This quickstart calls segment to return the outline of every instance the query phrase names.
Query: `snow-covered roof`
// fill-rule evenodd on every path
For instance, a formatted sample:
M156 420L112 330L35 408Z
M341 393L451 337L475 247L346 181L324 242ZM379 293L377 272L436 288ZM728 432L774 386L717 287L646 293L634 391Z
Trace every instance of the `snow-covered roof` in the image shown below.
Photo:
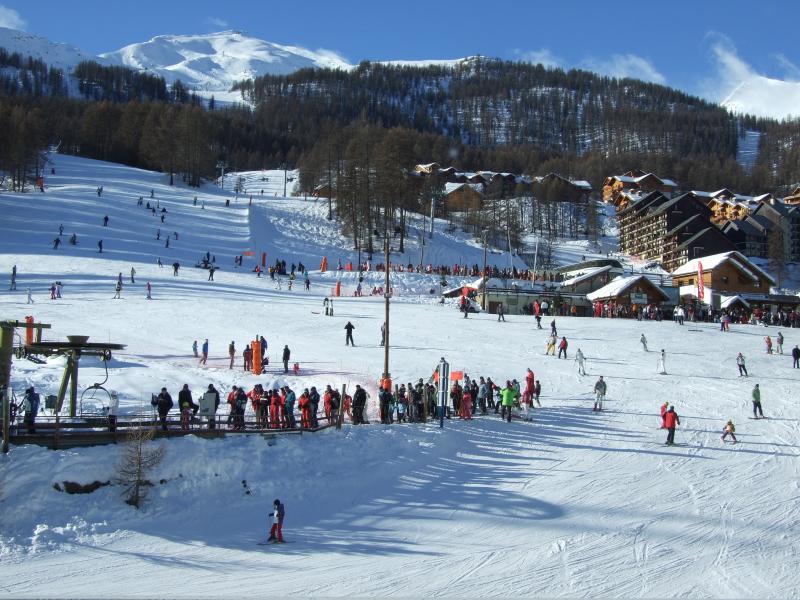
M737 251L728 252L697 258L689 261L675 270L670 274L674 276L687 275L696 273L698 269L698 263L702 263L704 272L712 270L726 262L730 262L743 273L755 280L762 279L768 283L775 285L775 280L767 273L758 267L742 254Z
M670 179L664 179L659 177L652 173L646 173L640 176L620 175L615 175L614 178L623 183L635 183L637 184L646 179L651 177L656 179L662 184L668 187L677 187L677 183Z
M601 273L612 269L612 265L604 265L606 266L596 267L571 272L577 274L561 281L561 286L564 287L580 283ZM569 276L569 272L564 274Z
M649 282L655 288L660 292L665 299L669 298L662 290L654 284L644 275L634 275L636 276L617 277L606 285L593 292L586 294L587 299L591 301L599 299L615 297L619 296L628 289L634 286L642 280Z
M480 184L458 183L445 183L445 195L448 195L454 192L463 187L468 187L479 193L482 193L482 189Z
M742 303L748 308L750 307L749 303L740 295L736 295L732 296L721 296L720 307L721 309L725 309L729 308L732 304L738 300Z

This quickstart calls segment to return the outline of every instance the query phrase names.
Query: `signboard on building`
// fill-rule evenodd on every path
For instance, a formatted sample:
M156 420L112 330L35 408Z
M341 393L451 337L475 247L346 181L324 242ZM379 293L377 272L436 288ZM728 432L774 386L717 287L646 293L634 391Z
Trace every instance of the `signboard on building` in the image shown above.
M630 293L631 304L648 304L648 298L646 293Z

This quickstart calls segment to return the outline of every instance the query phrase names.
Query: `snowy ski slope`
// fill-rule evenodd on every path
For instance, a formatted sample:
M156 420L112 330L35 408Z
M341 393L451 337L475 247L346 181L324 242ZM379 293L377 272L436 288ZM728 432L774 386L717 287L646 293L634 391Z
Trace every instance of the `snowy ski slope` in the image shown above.
M800 595L797 571L800 423L798 372L787 355L765 355L763 337L778 330L735 325L728 334L709 324L640 323L624 320L557 318L558 332L570 341L568 361L544 356L545 335L528 318L508 316L505 324L488 315L462 316L427 293L439 278L408 274L392 276L397 292L391 311L391 369L396 383L427 378L442 355L472 376L489 375L498 383L523 376L529 365L543 385L542 405L531 422L504 423L494 416L425 425L382 426L375 424L375 379L382 369L383 298L339 298L334 318L319 313L335 277L317 272L320 256L351 258L321 202L254 196L253 203L212 186L197 190L168 186L164 175L59 155L45 194L0 194L0 318L34 317L53 324L47 340L80 333L129 345L111 361L109 387L120 392L123 412L137 410L163 384L175 395L183 382L198 394L209 382L226 391L232 384L363 385L369 390L372 425L282 439L271 445L258 436L210 441L189 438L165 442L168 450L147 503L139 513L122 502L118 486L104 487L89 495L69 495L53 490L54 482L112 480L119 447L58 451L20 445L0 459L0 596L240 597L247 594L342 596L560 596L783 598ZM232 257L248 248L306 263L312 270L310 291L279 289L249 269L232 269ZM234 339L240 349L259 332L269 339L272 367L260 378L227 369L226 347ZM44 394L55 392L64 365L54 358L42 366L14 361L14 392L33 384ZM446 262L482 257L481 247L437 232L431 251ZM274 497L286 503L286 546L262 546ZM151 191L169 213L161 230L180 234L168 250L154 237L160 221L135 203ZM672 401L681 417L676 447L664 448L657 407ZM591 412L592 385L601 373L610 385L605 413ZM189 264L208 249L222 267L212 282ZM284 376L275 363L284 343L301 366L300 376ZM749 420L751 386L760 382L767 421ZM190 342L209 337L212 355L206 368L191 357ZM79 236L79 246L51 250L59 223ZM104 377L100 364L83 359L80 389ZM123 300L112 300L115 276L133 267L137 283L123 287ZM719 431L729 417L736 423L740 444L721 444ZM44 289L56 278L64 282L64 299L50 302ZM579 376L571 357L579 346L588 358L587 377ZM736 377L735 355L741 350L748 359L749 379ZM19 266L18 293L4 291L11 265ZM355 348L345 348L343 327L349 319L355 326ZM657 352L667 351L667 375L656 375ZM787 353L800 339L795 330L784 330ZM184 265L176 278L167 266L177 259ZM153 283L154 300L145 300L144 281ZM646 353L637 341L645 332L651 351ZM31 288L36 304L25 305L26 287ZM106 243L102 256L94 245L101 235Z

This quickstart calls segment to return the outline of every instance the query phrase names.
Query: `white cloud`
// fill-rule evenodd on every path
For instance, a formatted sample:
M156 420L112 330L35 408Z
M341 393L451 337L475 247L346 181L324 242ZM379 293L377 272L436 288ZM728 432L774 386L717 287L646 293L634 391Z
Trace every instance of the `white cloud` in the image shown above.
M607 59L588 58L582 61L581 66L582 68L602 74L618 78L633 78L660 84L666 84L666 78L657 70L653 64L646 59L634 54L615 54Z
M793 81L800 81L800 68L796 65L787 57L783 54L780 53L773 56L775 59L784 70L786 74L786 79Z
M714 43L711 48L716 70L715 77L704 84L706 96L718 102L733 112L780 119L800 116L800 82L795 80L800 71L796 66L784 57L778 56L774 57L779 66L787 73L786 79L772 78L757 72L754 68L739 57L735 47L727 37L713 34Z
M229 25L229 23L223 19L215 17L209 17L205 20L211 25L218 28L223 29L227 28Z
M0 27L4 27L12 29L25 30L27 26L26 21L20 16L18 12L2 5L0 5Z
M515 49L514 54L519 62L527 62L533 64L541 64L545 67L556 68L562 67L563 62L560 58L553 54L551 50L545 48L537 50L527 50Z

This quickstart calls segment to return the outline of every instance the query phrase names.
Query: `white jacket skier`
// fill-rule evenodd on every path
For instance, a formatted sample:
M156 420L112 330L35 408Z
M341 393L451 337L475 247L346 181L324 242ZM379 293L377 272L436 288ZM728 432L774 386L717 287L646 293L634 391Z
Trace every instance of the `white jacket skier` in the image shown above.
M585 357L581 350L582 349L578 349L576 353L574 361L578 364L578 375L586 375L585 368Z
M665 362L666 358L666 354L664 349L662 349L660 355L657 366L657 370L659 374L667 374L666 371Z

